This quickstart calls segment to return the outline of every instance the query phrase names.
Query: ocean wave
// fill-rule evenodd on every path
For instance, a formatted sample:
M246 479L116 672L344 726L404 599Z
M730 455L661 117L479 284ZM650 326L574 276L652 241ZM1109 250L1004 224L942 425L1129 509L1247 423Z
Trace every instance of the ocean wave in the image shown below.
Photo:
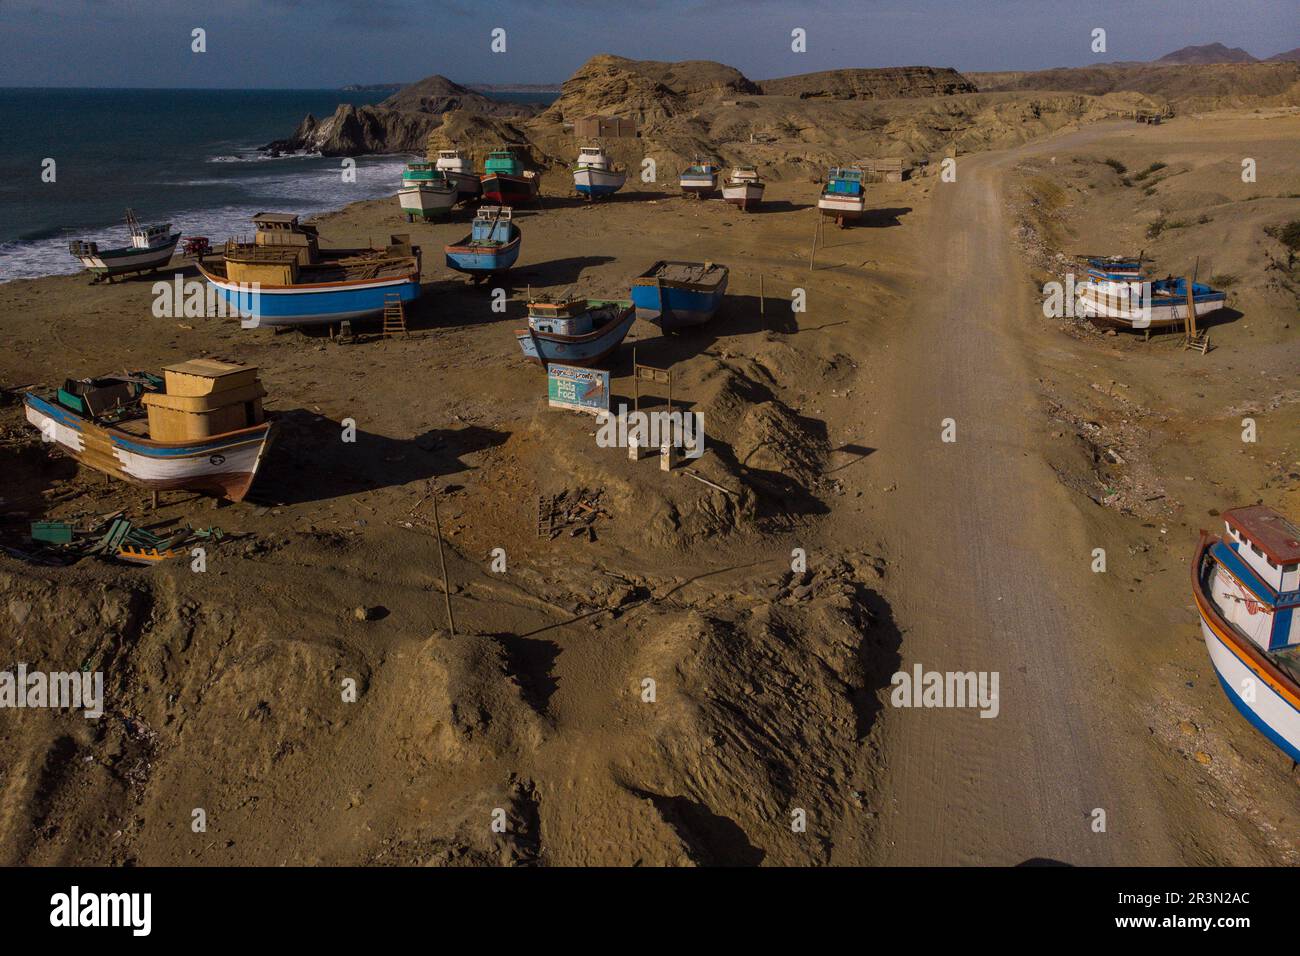
M342 183L339 168L332 165L305 170L299 169L292 174L196 180L191 184L198 200L206 189L213 195L213 205L179 209L149 220L153 222L168 221L185 236L208 236L214 244L230 237L248 236L252 234L251 217L261 211L288 211L306 218L342 208L354 202L394 196L400 187L400 173L407 159L395 157L365 157L358 160L356 183ZM0 282L51 275L64 275L79 272L81 267L68 251L69 239L86 239L107 246L125 245L127 238L125 225L119 224L88 230L67 229L56 235L0 243ZM239 196L227 198L232 189Z
M303 159L318 159L322 157L318 151L312 152L287 152L276 155L254 149L236 154L227 154L208 157L204 162L211 163L238 163L269 162L282 160Z

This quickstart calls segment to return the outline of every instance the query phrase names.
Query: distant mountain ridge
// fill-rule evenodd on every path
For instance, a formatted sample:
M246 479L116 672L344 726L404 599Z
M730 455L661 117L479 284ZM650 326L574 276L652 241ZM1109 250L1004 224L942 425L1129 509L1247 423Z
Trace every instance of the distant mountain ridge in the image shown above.
M1241 48L1230 48L1218 42L1208 44L1186 46L1163 56L1152 62L1159 64L1197 65L1202 64L1233 63L1249 63L1258 62L1257 58Z

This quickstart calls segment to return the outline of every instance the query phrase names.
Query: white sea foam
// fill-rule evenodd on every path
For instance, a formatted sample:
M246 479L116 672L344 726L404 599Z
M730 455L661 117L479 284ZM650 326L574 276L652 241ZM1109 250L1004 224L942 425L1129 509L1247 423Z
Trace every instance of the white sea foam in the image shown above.
M215 244L230 237L252 235L251 216L262 211L294 212L304 218L341 208L349 203L395 195L399 189L401 172L409 158L403 156L359 157L353 183L343 183L340 167L320 163L309 169L286 167L267 174L226 179L205 177L172 184L190 186L199 194L208 187L247 194L247 200L211 207L181 209L149 221L168 221L185 236L206 236ZM81 265L67 251L70 239L91 240L108 249L129 243L124 223L98 229L68 229L63 236L0 243L0 282L51 275L65 275L81 271Z

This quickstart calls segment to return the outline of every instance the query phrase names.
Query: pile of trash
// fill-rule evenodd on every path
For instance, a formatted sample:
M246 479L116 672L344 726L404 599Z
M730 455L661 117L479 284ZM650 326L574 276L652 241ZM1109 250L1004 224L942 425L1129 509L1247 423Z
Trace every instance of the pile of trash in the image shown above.
M6 553L37 563L67 565L89 556L96 556L149 566L155 565L169 559L186 556L191 546L199 543L221 541L226 535L217 527L192 529L188 524L157 531L135 525L122 510L97 517L81 528L73 522L56 520L31 522L30 538L34 548L31 552L5 547Z

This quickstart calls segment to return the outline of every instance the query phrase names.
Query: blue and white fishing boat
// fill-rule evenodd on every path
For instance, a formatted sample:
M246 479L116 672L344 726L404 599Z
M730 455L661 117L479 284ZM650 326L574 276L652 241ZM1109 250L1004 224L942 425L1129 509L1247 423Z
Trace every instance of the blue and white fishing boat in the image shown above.
M1132 330L1164 328L1183 325L1188 315L1187 279L1170 277L1158 280L1141 280L1091 279L1078 292L1080 314L1101 326ZM1227 293L1203 284L1192 282L1192 304L1196 318L1218 311L1226 306Z
M1203 531L1191 569L1193 594L1210 660L1229 701L1250 723L1294 761L1300 761L1300 527L1268 506L1254 505L1224 511L1225 535L1221 538Z
M172 232L170 223L141 226L132 209L127 209L126 217L130 238L130 246L102 249L93 241L75 240L70 243L69 251L87 269L95 275L95 282L126 274L150 272L166 266L170 261L181 236L180 232Z
M142 372L80 380L68 379L61 388L29 392L23 396L27 421L50 442L82 464L152 491L183 489L213 494L239 502L253 484L276 427L264 414L261 401L265 394L254 368L200 359L164 369L165 379Z
M402 176L403 188L398 192L399 203L408 222L433 220L448 214L460 197L458 187L443 170L430 163L409 163Z
M476 213L470 233L459 241L444 247L447 265L451 268L478 278L505 272L513 266L518 258L521 246L521 231L513 221L511 207L481 206Z
M701 325L710 320L720 307L726 292L729 275L729 267L708 262L659 261L633 280L631 295L639 316L658 325L665 333L691 326Z
M602 147L581 147L577 162L572 168L575 190L589 200L610 195L618 191L626 183L626 171L614 164L604 153Z
M697 161L681 173L679 179L679 184L685 195L701 198L716 191L718 187L719 173L719 166L711 162L703 161Z
M865 196L864 173L860 167L832 167L829 171L817 206L823 214L834 216L838 225L843 226L848 222L860 218L865 212Z
M578 298L557 302L541 299L528 302L528 328L516 331L515 335L525 357L537 362L545 368L549 362L590 368L599 363L616 350L629 331L636 317L636 310L628 300L603 300Z
M299 224L297 215L262 213L253 218L256 230L254 242L228 241L221 256L199 260L198 270L217 292L232 315L238 315L246 327L323 325L381 314L387 299L395 294L404 304L420 296L420 250L404 235L392 236L386 249L354 249L320 250L315 227Z

